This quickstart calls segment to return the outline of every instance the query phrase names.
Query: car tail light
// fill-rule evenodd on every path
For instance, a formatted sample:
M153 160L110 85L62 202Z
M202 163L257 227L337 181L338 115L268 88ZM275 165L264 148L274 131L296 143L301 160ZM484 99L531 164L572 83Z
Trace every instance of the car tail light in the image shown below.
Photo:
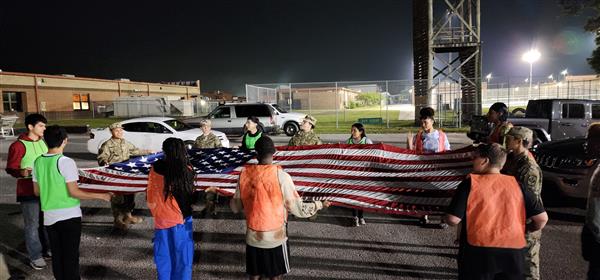
M94 139L95 135L92 133L89 134L90 138L90 139Z
M275 124L275 120L274 120L273 116L270 116L270 122L273 126Z

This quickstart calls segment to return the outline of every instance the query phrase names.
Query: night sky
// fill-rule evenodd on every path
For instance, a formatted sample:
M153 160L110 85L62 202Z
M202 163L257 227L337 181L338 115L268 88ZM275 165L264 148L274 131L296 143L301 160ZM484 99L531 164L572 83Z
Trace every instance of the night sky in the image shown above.
M244 83L299 82L405 79L412 78L411 0L335 1L282 0L276 1L232 1L216 0L211 2L195 1L161 1L159 5L148 1L60 1L4 1L0 6L0 67L3 71L54 74L66 73L84 77L123 78L140 81L155 81L201 80L203 92L220 89L242 94ZM482 0L483 75L492 72L495 77L511 75L523 78L528 75L528 64L521 61L521 54L534 45L542 52L542 59L534 65L534 75L545 76L568 68L570 74L592 74L585 60L594 48L593 35L582 31L586 17L564 16L555 0Z

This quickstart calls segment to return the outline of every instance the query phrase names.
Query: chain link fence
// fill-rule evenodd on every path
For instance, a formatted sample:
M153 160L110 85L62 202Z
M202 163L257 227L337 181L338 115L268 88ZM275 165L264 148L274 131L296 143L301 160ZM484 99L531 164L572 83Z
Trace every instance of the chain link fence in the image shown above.
M414 114L412 82L408 81L368 81L366 82L335 82L313 83L291 83L246 85L246 95L248 102L259 102L276 104L288 111L305 113L315 116L318 120L320 127L329 126L337 128L344 127L350 128L351 124L355 122L372 125L378 125L384 127L392 127L399 126L401 120L413 120Z
M557 98L572 99L600 99L600 78L593 76L568 76L558 80L535 77L531 80L518 78L492 78L481 81L458 81L447 79L439 79L428 81L418 81L418 84L426 84L429 88L429 95L426 102L415 105L415 80L404 80L296 83L246 84L246 97L249 102L273 103L289 111L311 114L317 118L321 126L329 126L337 128L349 127L355 122L388 128L413 125L415 116L415 108L421 106L432 106L436 111L436 120L441 127L463 127L463 113L465 106L479 106L484 114L494 102L505 102L513 113L523 112L529 100ZM481 85L481 100L473 99L464 103L462 84Z

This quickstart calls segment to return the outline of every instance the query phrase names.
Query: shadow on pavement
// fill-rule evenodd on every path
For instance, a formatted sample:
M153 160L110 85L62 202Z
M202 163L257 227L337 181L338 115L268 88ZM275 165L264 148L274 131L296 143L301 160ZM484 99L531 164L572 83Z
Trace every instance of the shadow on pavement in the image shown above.
M114 270L112 268L100 265L81 265L80 269L82 278L85 279L138 279L126 275ZM153 270L155 268L149 268L149 270Z
M324 276L334 271L338 271L350 273L361 273L373 275L372 279L378 279L377 275L396 276L400 278L410 277L414 277L430 279L456 279L457 269L448 267L438 267L377 262L346 260L338 260L330 258L320 257L310 257L294 256L294 248L292 245L290 258L291 264L291 269L307 269L313 271L321 271ZM194 253L199 255L199 262L202 264L209 264L220 265L227 264L244 266L245 260L244 253L218 250L201 250ZM293 279L313 279L312 277L304 278L301 276L297 276ZM318 279L325 279L320 277Z

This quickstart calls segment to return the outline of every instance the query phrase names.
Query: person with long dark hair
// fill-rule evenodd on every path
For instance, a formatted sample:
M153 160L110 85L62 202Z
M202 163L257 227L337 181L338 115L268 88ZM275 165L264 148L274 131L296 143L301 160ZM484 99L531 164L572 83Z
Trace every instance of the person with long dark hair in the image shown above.
M174 138L168 138L163 143L164 159L157 161L152 167L148 178L147 203L154 219L155 234L153 239L154 245L154 260L156 264L158 273L158 279L191 279L194 246L193 241L192 209L195 174L188 158L184 142L180 139Z
M505 135L513 126L507 119L509 114L507 105L501 102L496 102L490 107L487 115L488 121L493 124L494 128L490 134L486 139L488 144L495 143L505 146Z
M249 116L245 125L245 132L242 139L242 149L253 150L255 149L255 144L258 140L262 136L263 130L262 124L256 116Z
M346 143L349 144L373 144L372 140L367 137L366 134L365 129L362 123L354 123L351 127L351 135L348 139ZM357 227L361 225L365 225L366 223L363 214L363 210L356 209L352 209L353 219L354 225Z
M365 129L362 123L354 123L351 127L351 135L348 139L346 143L349 144L373 144L372 140L367 137L366 134Z

